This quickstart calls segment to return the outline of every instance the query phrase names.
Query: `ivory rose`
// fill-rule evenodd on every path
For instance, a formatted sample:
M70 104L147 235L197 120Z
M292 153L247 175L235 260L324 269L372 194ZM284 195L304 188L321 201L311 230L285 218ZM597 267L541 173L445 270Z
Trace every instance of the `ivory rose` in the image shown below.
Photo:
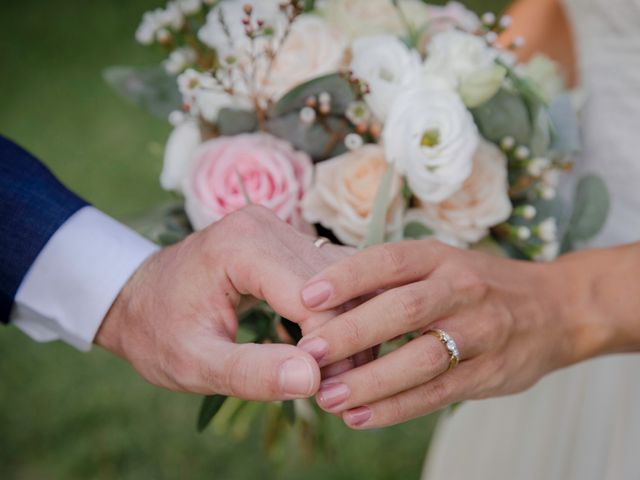
M490 228L507 220L511 216L512 208L508 193L507 161L503 153L491 143L482 140L475 154L472 174L464 183L461 189L442 203L431 203L421 202L419 207L408 212L406 221L416 221L430 228L440 240L460 246L466 246L478 242L489 234Z
M407 35L407 28L398 11L390 0L326 0L320 10L327 20L353 39L364 36L388 33L396 35ZM406 19L413 29L417 30L428 22L430 17L428 7L419 0L399 0L399 5Z
M262 92L266 97L276 100L296 86L306 81L322 75L336 72L344 68L347 57L348 39L341 31L316 15L307 14L299 16L292 25L291 30L278 52L276 59L267 76L267 72L262 72L266 77L261 88Z
M252 203L261 205L270 209L282 219L301 229L305 228L300 215L300 201L312 180L312 164L310 159L305 153L296 151L286 142L267 134L258 133L216 138L203 143L195 153L191 170L183 185L186 212L196 230L202 229L230 213L247 205L246 193Z
M323 162L317 165L315 183L303 199L303 213L305 220L314 223L319 223L332 230L338 239L345 244L355 246L359 245L367 234L371 218L373 204L382 178L388 167L383 150L380 146L370 144L353 151ZM389 199L389 205L387 213L388 231L390 233L401 228L402 224L403 204L401 193L402 182L397 174L393 179Z
M471 173L474 155L479 141L479 134L473 118L456 92L445 87L439 80L431 81L425 80L423 86L412 88L400 94L391 108L382 134L387 160L394 163L400 173L406 175L410 187L416 196L425 202L436 203L445 200L458 190Z
M357 78L366 82L371 90L365 97L367 104L377 118L382 121L386 119L388 112L399 93L417 80L421 72L421 60L417 51L409 49L401 40L394 36L385 34L362 38L355 41L352 48L352 59L350 68Z
M437 34L431 40L427 49L427 56L424 67L428 73L433 73L449 78L456 87L466 78L472 76L478 72L494 66L498 54L496 50L488 46L485 40L481 37L457 30L448 30Z

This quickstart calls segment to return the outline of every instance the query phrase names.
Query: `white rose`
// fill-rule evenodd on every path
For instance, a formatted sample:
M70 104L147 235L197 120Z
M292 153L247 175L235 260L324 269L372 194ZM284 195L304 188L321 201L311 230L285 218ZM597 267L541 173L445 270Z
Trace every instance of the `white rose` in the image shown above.
M359 245L367 235L371 219L372 209L381 181L388 167L381 146L368 144L358 149L321 163L317 165L315 183L305 196L302 204L304 220L313 223L319 223L333 232L339 240L345 244L355 246ZM387 232L391 233L400 229L402 225L403 202L401 192L402 182L397 174L393 180L387 212Z
M488 46L484 39L468 33L457 30L450 30L436 34L427 47L427 57L425 63L425 71L448 77L457 85L466 77L493 66L498 55L497 51Z
M192 119L188 119L176 126L170 135L165 148L163 168L160 179L161 186L166 190L181 191L182 183L188 174L194 153L201 142L201 135L197 121Z
M370 93L365 96L365 100L374 114L379 120L384 121L396 97L418 78L421 72L421 60L418 53L414 50L410 50L403 42L393 35L379 35L368 37L364 37L355 41L352 48L352 60L350 68L358 79L365 81L370 86Z
M387 33L398 35L403 35L407 33L407 28L399 13L390 0L327 0L319 11L325 16L329 22L337 27L352 39L365 36ZM400 0L399 4L404 16L413 29L417 30L429 21L429 10L425 4L419 0Z
M348 40L344 34L321 18L314 15L300 15L292 25L290 33L278 51L277 56L261 89L263 94L272 99L277 99L294 87L306 81L322 75L336 72L345 66L348 44Z
M471 173L473 164L473 159L479 140L478 130L471 115L456 92L443 88L420 86L407 90L398 96L390 111L382 134L387 160L394 163L400 173L406 175L410 188L417 197L426 202L441 202L458 190Z
M489 229L507 220L511 215L512 207L508 193L507 160L503 153L491 143L482 140L475 155L472 175L464 183L461 189L442 203L421 203L418 208L412 210L407 214L408 219L421 223L434 231L435 236L446 242L465 246L478 242L489 234Z

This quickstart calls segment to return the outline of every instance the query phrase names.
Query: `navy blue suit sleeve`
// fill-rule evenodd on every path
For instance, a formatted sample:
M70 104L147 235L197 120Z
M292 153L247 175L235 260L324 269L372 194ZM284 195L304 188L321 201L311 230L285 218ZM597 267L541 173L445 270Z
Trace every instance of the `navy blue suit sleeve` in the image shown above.
M16 293L28 270L49 239L70 216L87 203L64 187L41 162L26 151L0 135L0 322L7 324Z

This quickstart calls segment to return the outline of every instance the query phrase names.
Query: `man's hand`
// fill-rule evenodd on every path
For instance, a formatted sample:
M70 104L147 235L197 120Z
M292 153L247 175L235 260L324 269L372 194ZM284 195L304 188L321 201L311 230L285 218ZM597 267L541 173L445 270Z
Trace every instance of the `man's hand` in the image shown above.
M207 229L155 254L136 272L121 291L106 317L96 338L96 343L129 362L142 376L153 384L174 390L205 394L217 393L257 400L289 399L310 396L318 390L321 372L312 356L291 345L238 345L234 342L238 325L236 311L243 296L249 295L266 300L280 315L302 324L310 314L297 295L305 282L322 269L346 254L341 248L329 245L319 249L313 245L313 239L298 232L263 207L248 207L226 217Z

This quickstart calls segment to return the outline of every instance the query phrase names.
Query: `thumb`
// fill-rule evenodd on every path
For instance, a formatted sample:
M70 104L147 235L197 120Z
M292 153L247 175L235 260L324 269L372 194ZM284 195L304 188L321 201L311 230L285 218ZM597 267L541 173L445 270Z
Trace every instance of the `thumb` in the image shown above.
M217 384L211 386L218 393L248 400L271 401L310 397L319 389L320 371L316 361L307 353L291 345L277 344L238 344L221 339L217 342L216 351L220 354L213 358L207 358L208 370L212 372Z

